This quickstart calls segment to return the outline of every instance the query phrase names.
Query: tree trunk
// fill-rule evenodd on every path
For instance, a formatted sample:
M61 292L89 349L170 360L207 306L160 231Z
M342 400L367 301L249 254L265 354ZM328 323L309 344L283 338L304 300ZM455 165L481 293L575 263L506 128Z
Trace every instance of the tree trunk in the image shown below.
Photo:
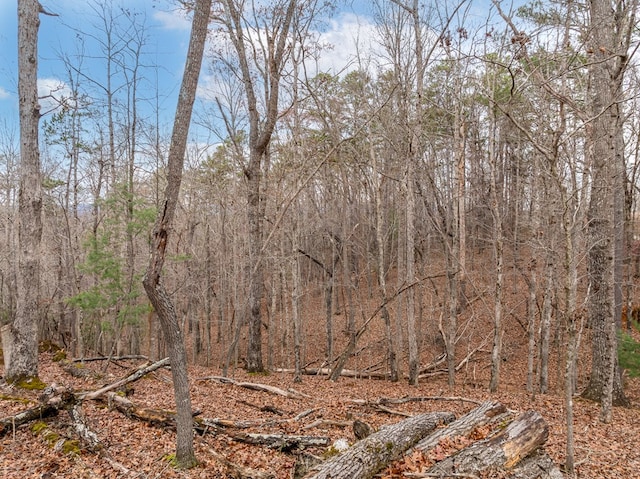
M384 428L362 440L342 453L328 460L320 465L317 472L307 475L307 479L367 479L372 477L389 463L398 458L409 448L432 431L441 424L453 421L454 417L451 413L429 413L412 417L388 427Z
M160 281L165 258L168 238L177 205L182 177L187 138L208 28L208 23L211 7L211 0L197 0L194 13L193 22L186 64L177 107L168 160L168 175L164 202L158 213L152 236L151 258L143 282L144 288L160 320L164 336L168 346L173 379L177 416L176 461L179 467L188 468L196 464L193 442L193 430L191 404L188 379L186 350L183 336L173 304L163 285Z
M383 302L387 303L386 269L385 252L385 246L383 204L382 198L383 192L384 178L378 170L378 160L372 146L371 149L371 160L374 166L376 222L377 265L378 275L378 282ZM384 306L381 311L381 315L383 319L387 344L387 361L389 369L391 382L399 381L397 353L389 310Z
M226 16L222 20L235 50L239 67L237 74L241 77L247 104L249 128L248 138L249 148L249 160L244 170L247 181L247 210L249 254L247 269L249 273L249 288L247 302L247 307L249 318L249 330L247 352L247 371L252 372L263 371L262 346L262 319L263 273L264 267L262 255L263 243L262 227L264 214L265 194L262 190L263 167L269 151L269 146L279 114L279 99L282 68L290 53L290 33L294 20L294 15L297 4L296 0L285 0L276 4L270 12L273 30L268 32L265 37L267 45L259 48L264 48L265 56L258 59L251 54L256 45L251 44L251 36L246 30L244 14L245 2L226 0L223 3ZM264 98L265 110L262 115L259 110L258 90L265 85ZM252 71L252 62L257 62L256 70ZM255 84L261 81L265 83L259 87ZM260 72L256 79L256 71Z
M585 397L602 403L602 420L608 423L611 419L611 405L628 405L623 389L617 361L617 341L615 323L615 231L614 219L619 216L615 213L614 189L615 177L618 172L614 163L617 157L616 146L616 128L621 127L619 107L616 101L624 70L617 55L612 54L618 50L616 34L618 30L611 5L606 0L591 0L591 43L592 48L590 105L593 118L588 135L593 176L588 215L589 252L588 256L589 284L588 314L592 333L592 366L589 384L583 393Z
M38 364L37 333L40 272L40 247L42 232L42 192L38 136L38 128L40 113L37 95L37 73L38 57L37 48L40 6L38 0L18 0L18 64L19 76L18 81L20 132L20 166L18 250L17 292L16 313L11 330L13 347L5 373L5 379L9 382L15 382L38 375Z

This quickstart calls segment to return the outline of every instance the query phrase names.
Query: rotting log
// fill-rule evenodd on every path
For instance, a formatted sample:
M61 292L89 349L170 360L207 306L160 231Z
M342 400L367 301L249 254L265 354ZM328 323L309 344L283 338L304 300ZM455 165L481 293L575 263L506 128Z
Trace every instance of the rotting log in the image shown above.
M545 443L548 436L548 426L540 414L534 411L527 411L514 420L500 433L494 437L479 441L462 450L456 454L439 462L428 471L429 474L441 475L445 477L457 474L475 474L489 470L508 470L513 468L522 460Z
M309 447L327 446L330 442L330 438L322 436L309 436L278 434L266 434L250 433L248 434L236 434L231 436L234 440L250 444L254 444L265 445L269 448L287 452L296 449L302 449Z
M548 454L544 451L538 450L521 461L504 479L563 479L564 475Z
M66 388L62 387L48 387L42 397L41 404L27 409L11 416L0 419L0 437L10 433L17 427L32 421L56 415L60 409L66 408L74 403L75 399L73 392Z
M454 414L441 412L422 414L409 418L392 425L384 427L354 445L342 453L324 462L313 472L304 477L310 479L369 479L391 462L401 456L404 452L430 433L438 426L452 422L455 418Z
M505 406L498 402L494 401L487 401L455 421L447 425L447 427L438 429L428 436L418 442L412 449L419 450L423 452L427 452L435 447L444 437L468 436L474 429L485 425L492 421L497 417L506 412Z
M82 407L81 403L77 403L68 408L69 415L73 422L75 431L80 438L83 445L90 451L96 451L103 449L103 445L95 431L94 432L88 424L82 411Z

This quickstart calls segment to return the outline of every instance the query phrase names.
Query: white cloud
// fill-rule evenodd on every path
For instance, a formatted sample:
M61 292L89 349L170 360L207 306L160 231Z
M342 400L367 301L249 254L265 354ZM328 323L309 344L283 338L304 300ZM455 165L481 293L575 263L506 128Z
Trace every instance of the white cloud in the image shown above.
M328 29L316 33L320 43L326 47L319 55L317 66L319 71L337 74L349 72L361 67L358 63L358 51L368 55L379 49L376 29L370 18L349 13L345 13L330 21Z
M0 88L0 100L8 98L11 96L9 92L5 89L1 87Z
M172 11L165 11L159 10L154 12L153 17L160 25L163 28L169 30L190 30L191 26L191 20L188 18L183 10L176 9Z
M42 114L50 113L65 105L69 105L72 100L72 93L70 89L64 81L54 78L40 78L38 81L38 96Z

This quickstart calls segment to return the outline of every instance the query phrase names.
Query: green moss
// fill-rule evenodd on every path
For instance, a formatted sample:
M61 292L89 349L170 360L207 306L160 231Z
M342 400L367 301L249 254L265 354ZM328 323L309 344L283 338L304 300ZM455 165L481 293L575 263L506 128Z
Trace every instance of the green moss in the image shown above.
M4 394L0 394L0 400L12 401L13 402L21 404L28 404L32 402L29 399L21 398L9 395Z
M164 455L162 459L170 464L171 467L177 467L177 463L176 454L174 453L169 453Z
M41 421L36 421L31 427L32 432L37 435L47 428L47 424Z
M57 443L60 438L59 434L58 434L53 431L49 429L46 429L42 431L42 436L45 441L51 446L53 447Z
M66 440L62 446L62 452L65 454L71 454L76 455L80 454L81 451L78 440Z
M64 439L57 433L51 430L45 422L39 421L31 425L31 430L36 436L40 436L51 448L55 448L60 447L60 450L65 454L80 454L81 450L80 445L78 440Z
M58 349L54 354L52 358L53 363L54 362L60 362L68 358L65 350L63 349Z
M39 352L52 352L54 353L62 349L59 345L50 340L44 340L39 343L38 348Z
M10 383L19 388L26 390L42 390L46 388L46 384L40 380L37 376L22 376L24 377L19 377L10 382Z

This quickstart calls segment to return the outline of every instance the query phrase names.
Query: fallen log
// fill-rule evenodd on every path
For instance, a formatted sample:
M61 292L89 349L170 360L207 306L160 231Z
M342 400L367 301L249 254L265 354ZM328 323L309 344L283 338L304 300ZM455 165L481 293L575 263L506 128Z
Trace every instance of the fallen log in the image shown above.
M319 465L316 471L304 477L310 479L368 479L372 477L389 463L399 457L408 449L440 425L452 422L456 418L450 413L429 413L415 416L383 428L357 443L342 453L330 459Z
M321 436L309 436L278 434L264 434L251 433L247 434L237 434L230 436L236 441L256 445L264 445L269 448L287 452L296 449L303 449L307 447L327 446L330 442L330 438Z
M385 380L389 379L391 373L385 373L362 371L347 369L342 369L340 375L342 377L347 377L363 379L374 379ZM329 376L331 373L331 369L327 368L303 368L300 374L314 376ZM295 369L279 368L272 370L277 373L291 374L295 373Z
M75 398L72 392L66 388L60 387L48 387L39 405L29 408L14 415L0 419L0 437L1 437L13 431L17 427L32 421L56 415L60 409L64 408L74 403Z
M439 462L429 470L427 474L436 474L445 477L457 474L475 474L489 470L510 470L526 457L545 443L548 436L548 426L540 414L534 411L529 411L522 414L511 423L500 433L492 438L479 441L464 449L454 455Z
M504 479L563 479L564 475L546 452L539 450L522 460Z
M69 415L73 422L75 431L80 438L83 445L90 451L96 451L102 449L103 445L98 436L87 423L87 422L82 411L81 403L77 403L68 409Z
M261 434L253 433L249 434L224 432L227 436L236 441L246 443L264 445L270 448L286 451L314 446L327 446L330 440L328 437L279 434ZM110 405L130 418L146 422L155 426L175 428L175 411L155 409L138 406L128 399L111 392L105 395ZM204 418L194 418L194 429L201 434L215 434L220 432L221 427L234 428L245 428L259 424L248 421L238 421Z
M446 437L467 436L476 428L486 425L496 417L504 413L506 410L505 406L495 401L487 401L455 421L447 425L447 427L438 429L428 436L418 442L413 449L427 452L437 446L440 441Z
M87 362L106 361L113 361L136 360L140 360L149 361L149 357L142 355L125 355L121 356L115 356L111 357L105 356L92 357L82 358L76 358L72 359L72 362L79 363Z

